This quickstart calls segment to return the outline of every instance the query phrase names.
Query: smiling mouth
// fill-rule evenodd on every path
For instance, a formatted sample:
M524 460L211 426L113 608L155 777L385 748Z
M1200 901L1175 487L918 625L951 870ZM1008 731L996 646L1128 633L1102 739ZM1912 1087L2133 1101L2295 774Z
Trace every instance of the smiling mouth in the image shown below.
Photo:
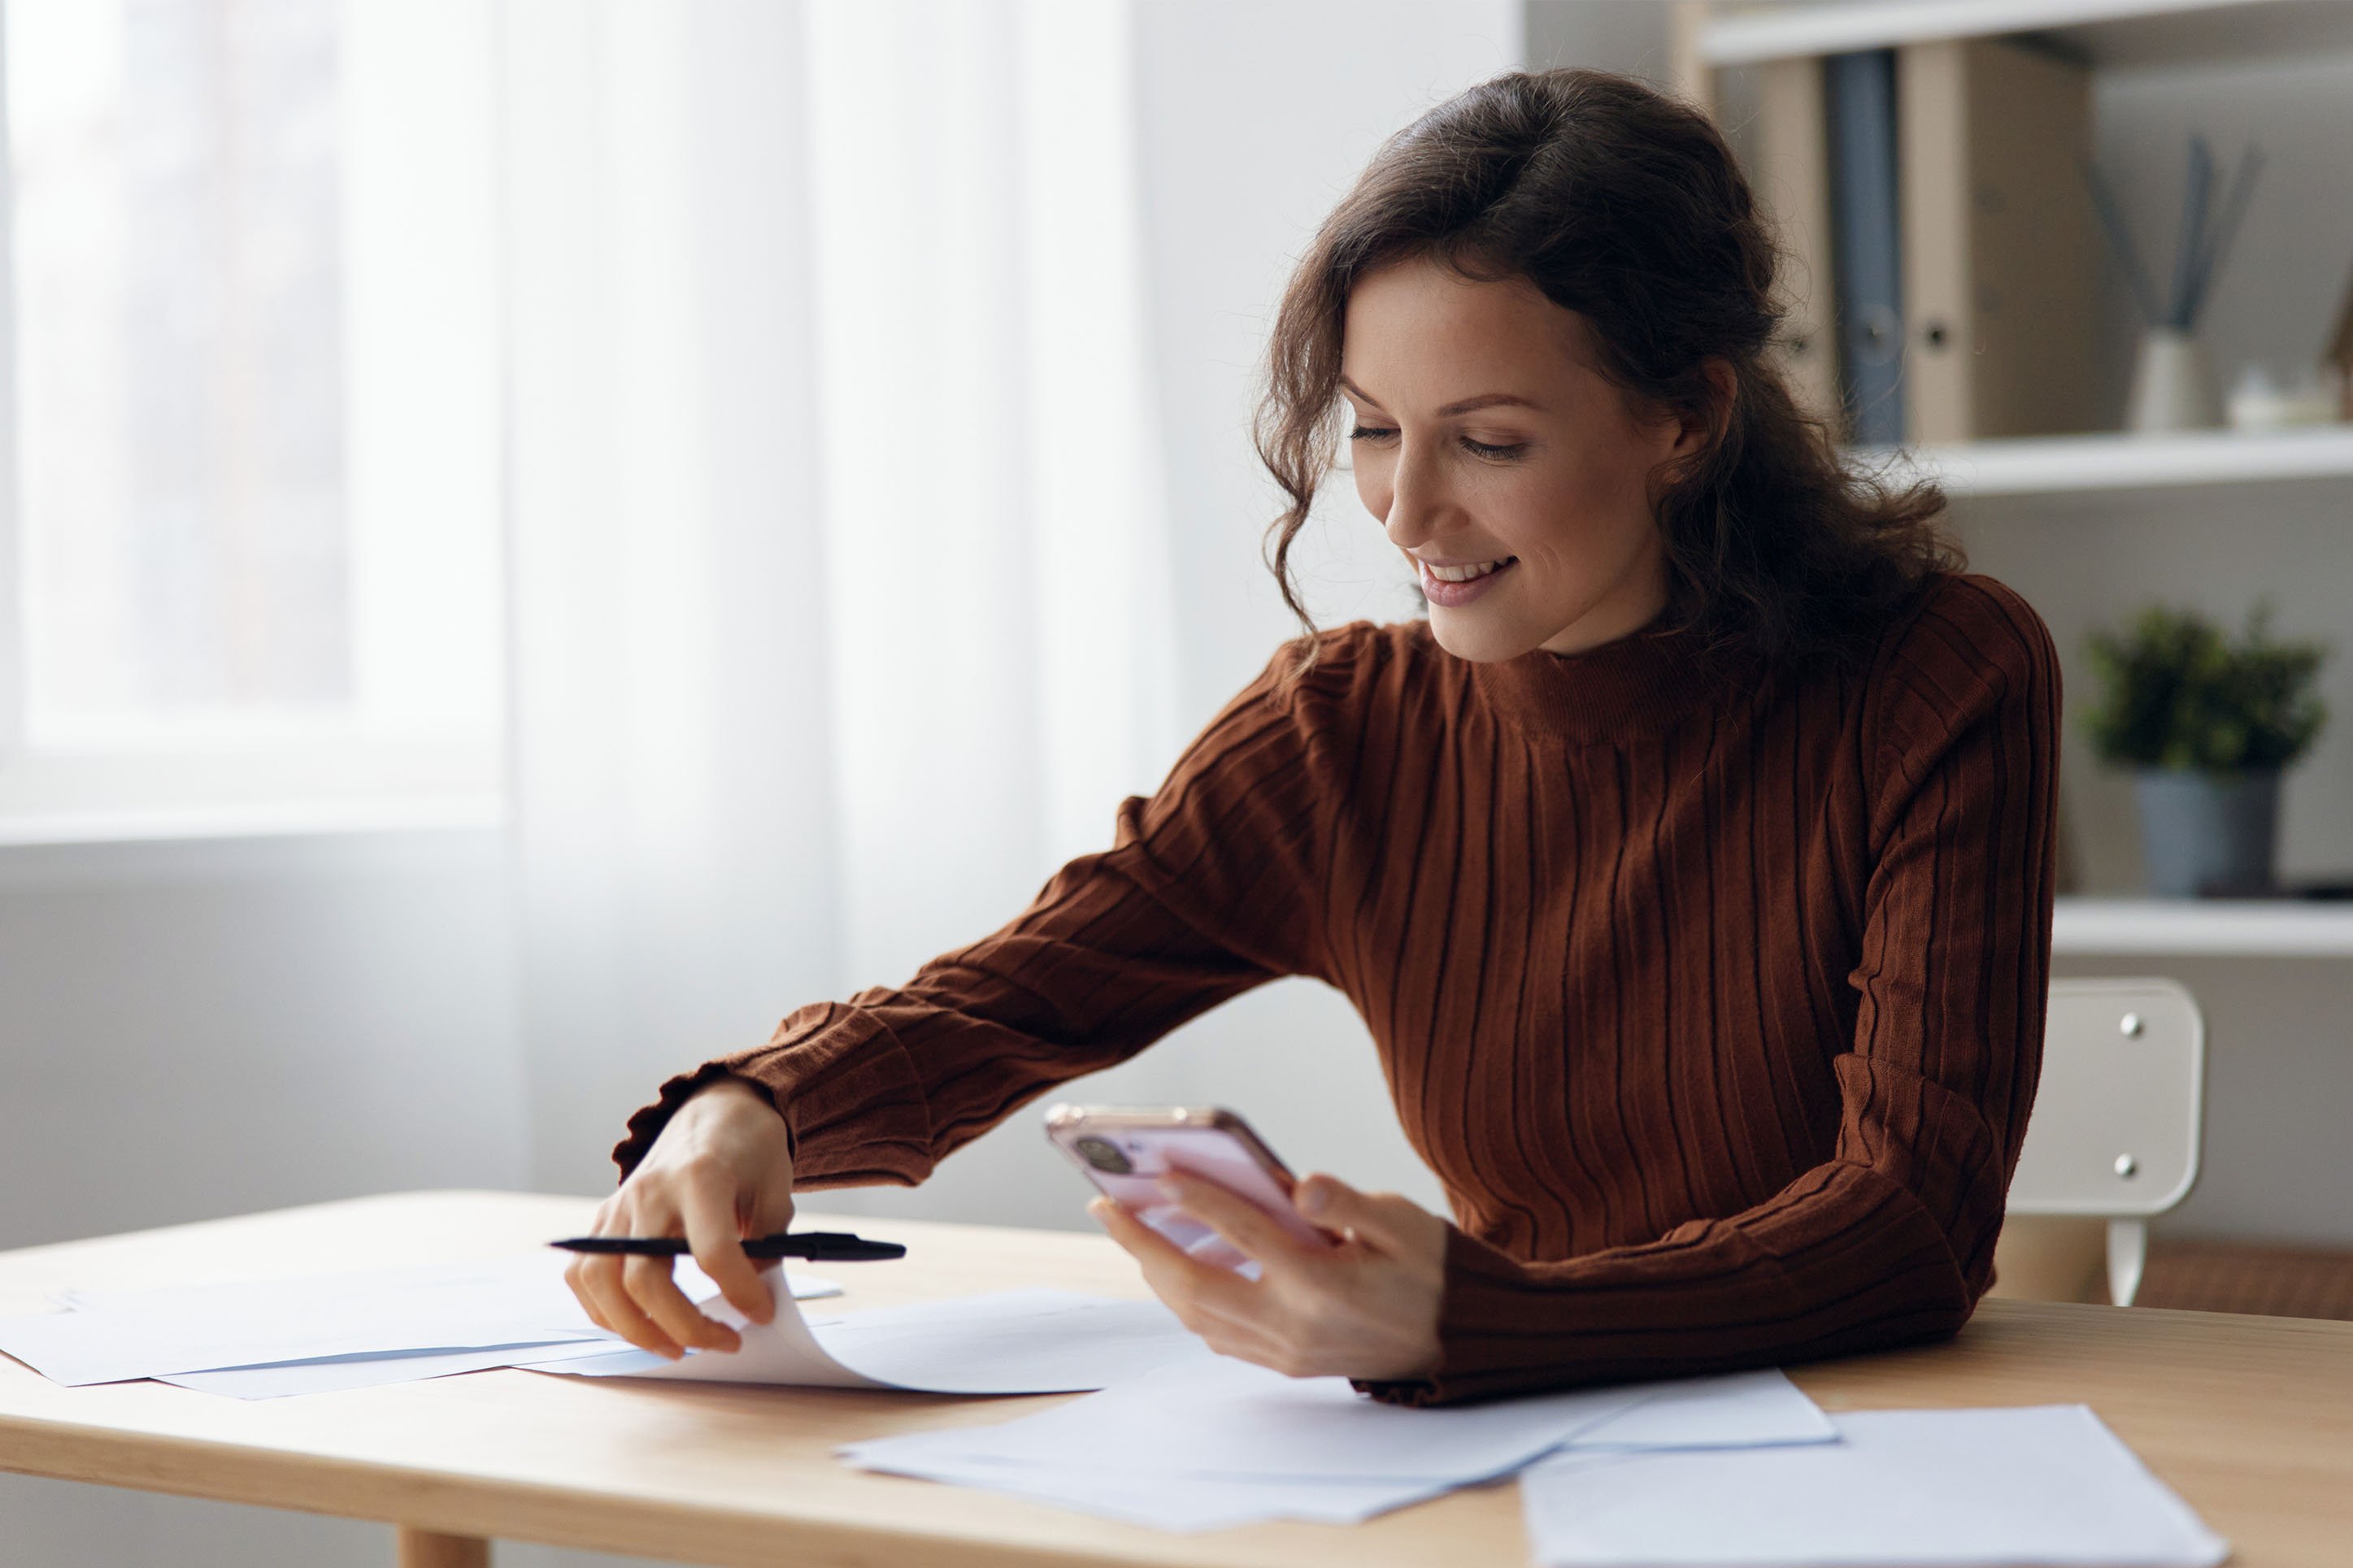
M1425 562L1419 563L1422 570L1437 581L1454 583L1472 581L1516 562L1517 556L1507 556L1497 560L1470 565L1440 567Z
M1419 591L1426 605L1452 611L1465 609L1498 591L1496 584L1502 575L1519 563L1517 556L1507 556L1493 561L1440 565L1416 558Z

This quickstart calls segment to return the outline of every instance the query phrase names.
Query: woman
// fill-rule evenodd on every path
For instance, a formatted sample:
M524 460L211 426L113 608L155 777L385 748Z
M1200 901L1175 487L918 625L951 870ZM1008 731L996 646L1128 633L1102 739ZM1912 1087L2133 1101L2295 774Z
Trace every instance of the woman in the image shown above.
M1381 1399L1430 1404L1573 1384L1783 1363L1952 1332L1983 1293L2040 1063L2052 910L2059 670L2044 625L2014 592L1962 566L1932 524L1943 497L1927 484L1894 493L1843 470L1826 428L1800 414L1768 358L1775 249L1726 146L1704 117L1623 77L1565 70L1499 77L1437 108L1385 145L1299 263L1275 327L1258 449L1290 497L1273 563L1295 612L1286 554L1347 427L1359 497L1419 575L1429 619L1314 631L1286 646L1186 752L1156 795L1123 804L1112 848L1071 860L1006 928L889 987L793 1012L769 1042L675 1078L631 1121L598 1232L686 1235L701 1265L756 1320L767 1304L733 1238L785 1227L797 1189L924 1179L939 1159L1061 1080L1113 1064L1217 1003L1278 975L1314 975L1346 993L1367 1021L1408 1135L1446 1185L1453 1221L1319 1174L1300 1184L1298 1205L1347 1243L1310 1255L1233 1195L1188 1181L1181 1202L1264 1265L1258 1281L1188 1258L1109 1204L1095 1210L1165 1300L1216 1349L1296 1374L1345 1374ZM737 1342L685 1301L663 1260L584 1258L570 1277L600 1323L665 1354Z

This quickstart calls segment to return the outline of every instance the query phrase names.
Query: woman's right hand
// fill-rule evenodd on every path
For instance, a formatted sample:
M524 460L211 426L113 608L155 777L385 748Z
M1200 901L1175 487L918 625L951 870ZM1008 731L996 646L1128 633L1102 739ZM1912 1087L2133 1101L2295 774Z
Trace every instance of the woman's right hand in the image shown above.
M628 1180L596 1210L591 1235L686 1237L696 1262L729 1301L756 1323L772 1320L775 1303L757 1267L741 1247L743 1238L786 1230L793 1214L791 1161L785 1121L765 1093L740 1080L722 1077L681 1103ZM564 1277L594 1322L640 1347L677 1360L690 1348L736 1351L741 1338L733 1329L700 1313L674 1281L670 1257L581 1255L569 1263Z

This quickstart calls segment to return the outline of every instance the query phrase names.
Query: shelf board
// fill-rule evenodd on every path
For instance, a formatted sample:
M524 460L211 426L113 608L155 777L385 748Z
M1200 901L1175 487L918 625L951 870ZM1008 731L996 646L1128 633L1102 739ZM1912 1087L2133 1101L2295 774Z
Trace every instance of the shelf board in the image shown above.
M1856 447L1846 449L1853 458L1894 479L1914 471L1936 479L1953 498L2137 490L2183 486L2237 484L2322 478L2353 478L2353 424L2336 424L2265 431L2205 430L2147 436L2112 433L1996 439L1951 446L1912 447Z
M2228 956L2353 956L2353 902L2064 897L2055 900L2052 942L2054 952L2069 954L2168 954Z
M2031 34L2059 41L2099 66L2197 65L2353 50L2353 6L2341 0L1863 0L1850 4L1787 4L1722 12L1702 23L1696 44L1701 59L1717 67L1874 48L1942 38Z

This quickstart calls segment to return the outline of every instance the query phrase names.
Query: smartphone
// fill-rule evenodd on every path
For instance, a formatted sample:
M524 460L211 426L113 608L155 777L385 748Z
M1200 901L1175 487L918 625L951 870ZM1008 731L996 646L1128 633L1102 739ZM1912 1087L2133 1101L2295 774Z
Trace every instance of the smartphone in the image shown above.
M1208 1226L1184 1214L1159 1192L1158 1180L1172 1170L1199 1176L1225 1186L1266 1211L1282 1229L1306 1247L1330 1247L1336 1238L1298 1214L1292 1201L1296 1178L1238 1114L1222 1108L1115 1108L1055 1104L1045 1112L1046 1134L1097 1188L1192 1257L1257 1278L1258 1266Z

